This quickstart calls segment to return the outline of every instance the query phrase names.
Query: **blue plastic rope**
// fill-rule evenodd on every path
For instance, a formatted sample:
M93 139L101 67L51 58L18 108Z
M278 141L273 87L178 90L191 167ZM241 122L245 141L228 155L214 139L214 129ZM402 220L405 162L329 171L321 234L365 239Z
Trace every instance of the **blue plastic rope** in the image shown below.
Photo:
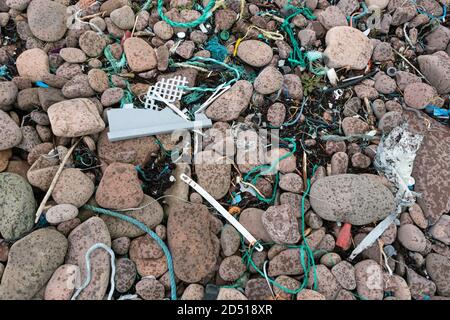
M84 205L83 208L97 213L103 214L117 218L123 220L132 224L144 231L152 237L158 244L162 249L166 257L168 267L171 289L171 300L177 300L176 292L177 292L175 277L172 258L171 254L168 248L162 239L154 232L143 223L131 217L109 210L97 207L90 205Z

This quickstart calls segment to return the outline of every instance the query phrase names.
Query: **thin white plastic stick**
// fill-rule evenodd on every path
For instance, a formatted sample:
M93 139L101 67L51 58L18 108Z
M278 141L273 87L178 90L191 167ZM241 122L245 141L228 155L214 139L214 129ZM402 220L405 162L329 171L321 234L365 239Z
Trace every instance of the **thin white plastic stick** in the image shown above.
M255 246L256 250L261 252L263 249L262 244L258 243L257 239L253 237L245 227L241 224L221 205L205 190L188 176L184 173L180 175L181 180L189 185L211 204L218 212L224 216L226 220L232 224L249 242L251 246Z

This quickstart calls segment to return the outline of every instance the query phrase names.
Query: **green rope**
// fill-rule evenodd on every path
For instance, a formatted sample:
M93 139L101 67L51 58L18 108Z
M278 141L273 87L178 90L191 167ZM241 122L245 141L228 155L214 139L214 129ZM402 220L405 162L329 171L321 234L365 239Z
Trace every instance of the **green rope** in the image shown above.
M141 11L145 11L149 10L152 4L152 0L147 0L144 4L141 9Z
M211 68L211 65L207 64L208 62L219 65L226 68L226 69L235 73L235 77L224 84L223 86L231 85L239 80L241 76L240 72L234 67L225 63L212 58L205 58L197 56L192 58L191 60L185 62L185 64L196 66L200 66L206 68ZM208 87L201 86L199 87L179 86L179 88L189 91L212 92L216 91L217 87L212 88Z
M314 16L311 9L304 7L299 8L289 4L290 0L285 8L290 9L294 9L294 13L285 18L283 24L282 22L281 28L288 36L290 40L291 44L293 48L288 59L292 67L301 66L302 68L306 68L308 64L307 57L305 53L301 50L295 34L291 26L290 25L291 19L299 15L300 14L304 15L307 19L312 20L316 19L316 16Z
M116 74L121 72L124 67L126 66L127 62L124 52L122 55L120 59L121 60L116 60L112 54L111 50L109 45L105 47L104 51L104 55L107 60L108 60L109 66L109 67L103 69L106 71L110 73Z
M171 300L177 300L176 291L177 291L176 284L175 276L173 268L173 263L171 254L167 246L161 238L147 226L141 222L129 216L109 210L97 207L90 205L84 205L83 208L94 212L114 217L123 220L132 224L144 231L148 234L156 241L163 251L166 256L168 268L170 282L171 288Z
M316 267L314 259L314 253L308 243L305 233L305 198L309 195L311 184L309 179L307 179L307 186L305 191L303 194L301 204L301 221L302 219L301 231L304 244L298 246L288 245L287 248L292 248L299 249L300 260L304 273L303 281L300 286L300 287L294 290L288 288L282 285L273 279L267 277L268 281L273 285L290 294L295 295L307 287L309 279L309 275L312 269L313 275L313 289L317 290L317 276ZM249 249L246 250L243 256L244 262L247 258L247 268L251 265L260 275L266 278L266 276L262 270L257 266L252 259L252 256L255 246L253 246ZM314 175L317 166L314 166L312 175ZM241 237L241 243L245 249L245 245ZM305 262L305 256L306 258L306 265ZM265 243L260 245L266 245Z
M294 139L290 138L286 138L285 140L290 142L293 146L291 151L287 153L278 159L274 160L271 165L266 164L257 166L248 172L244 177L244 181L248 182L252 174L258 172L251 181L252 184L255 184L259 178L263 175L267 175L272 174L274 170L279 162L295 153L297 146ZM275 180L274 187L272 194L270 198L265 198L260 195L256 192L256 197L261 201L267 203L271 203L275 200L276 194L276 190L278 185L279 177L278 171L275 176Z
M173 27L188 28L193 28L205 22L212 14L212 10L215 5L216 1L214 0L210 0L209 2L203 10L201 16L197 19L193 21L181 23L182 22L176 22L171 20L164 14L163 9L163 4L164 0L158 0L157 7L157 11L162 20L164 21Z
M226 47L221 44L220 44L219 40L217 36L213 36L205 45L205 49L211 52L211 57L216 60L220 61L224 61L228 55L228 51Z

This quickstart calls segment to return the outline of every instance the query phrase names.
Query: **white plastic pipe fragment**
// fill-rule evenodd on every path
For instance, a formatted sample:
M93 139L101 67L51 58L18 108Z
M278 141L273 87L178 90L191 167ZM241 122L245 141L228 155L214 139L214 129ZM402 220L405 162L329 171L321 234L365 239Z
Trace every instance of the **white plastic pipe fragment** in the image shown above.
M254 246L256 250L260 252L264 250L262 246L257 240L257 239L252 236L247 229L243 226L221 205L205 190L198 184L189 177L184 173L180 175L181 180L190 186L211 204L218 212L224 216L226 220L232 224L249 242L251 246Z
M375 242L391 224L393 222L394 222L397 216L397 212L393 212L388 216L373 229L361 242L353 251L348 259L352 260L363 251L372 246Z

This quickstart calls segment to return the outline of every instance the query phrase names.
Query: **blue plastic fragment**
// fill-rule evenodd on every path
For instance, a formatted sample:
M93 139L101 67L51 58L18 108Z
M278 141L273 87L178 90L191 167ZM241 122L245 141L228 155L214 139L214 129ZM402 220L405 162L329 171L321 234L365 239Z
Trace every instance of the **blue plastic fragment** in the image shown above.
M450 110L446 109L440 108L434 105L428 105L425 109L426 112L438 118L441 118L446 119L450 118Z
M41 81L37 81L35 84L39 87L46 88L50 88L48 87L50 86L45 83Z
M240 194L236 194L232 201L233 206L235 204L237 204L242 201L242 198Z

